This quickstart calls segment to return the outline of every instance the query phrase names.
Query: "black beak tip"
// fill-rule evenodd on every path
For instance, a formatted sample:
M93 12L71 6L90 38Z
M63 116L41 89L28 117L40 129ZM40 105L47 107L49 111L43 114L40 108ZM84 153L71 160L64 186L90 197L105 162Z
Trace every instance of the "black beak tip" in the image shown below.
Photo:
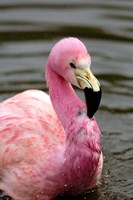
M94 89L88 88L86 87L84 90L85 97L86 101L87 109L87 116L91 119L94 115L98 109L101 99L102 93L101 87L100 90L96 92L94 91L92 90Z

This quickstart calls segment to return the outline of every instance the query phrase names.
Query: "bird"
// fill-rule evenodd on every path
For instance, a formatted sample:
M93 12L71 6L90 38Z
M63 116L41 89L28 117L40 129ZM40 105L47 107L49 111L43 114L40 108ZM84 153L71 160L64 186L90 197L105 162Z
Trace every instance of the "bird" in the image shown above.
M51 200L60 194L77 195L95 187L99 184L102 172L103 162L103 156L100 142L101 132L94 116L99 106L102 94L100 83L90 69L91 63L91 57L86 47L82 41L75 37L67 37L56 42L51 50L46 61L45 74L46 83L49 90L49 95L41 90L33 89L29 89L18 94L0 103L0 189L9 195L15 200ZM84 92L85 99L83 100L75 93L75 86Z

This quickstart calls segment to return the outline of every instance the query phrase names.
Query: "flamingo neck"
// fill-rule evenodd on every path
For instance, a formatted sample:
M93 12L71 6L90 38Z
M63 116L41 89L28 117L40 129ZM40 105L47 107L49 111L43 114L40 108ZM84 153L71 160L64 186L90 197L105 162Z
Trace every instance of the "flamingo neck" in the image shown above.
M79 187L80 192L86 188L91 187L96 184L97 180L97 175L98 165L100 157L101 152L100 141L100 131L94 118L89 119L86 114L86 106L78 97L69 83L65 81L62 77L57 74L50 69L47 69L46 78L49 87L50 97L54 108L56 112L58 117L62 124L66 133L66 146L64 154L65 159L64 164L62 170L63 177L65 185L69 185L65 190L70 190L74 187L76 188ZM71 189L69 186L74 186ZM85 174L86 171L86 176Z
M84 102L78 97L70 84L63 78L59 75L53 71L49 69L49 73L48 71L47 74L46 78L48 83L50 96L52 103L56 113L64 128L66 130L69 125L73 122L77 114L83 110L86 110L86 106Z

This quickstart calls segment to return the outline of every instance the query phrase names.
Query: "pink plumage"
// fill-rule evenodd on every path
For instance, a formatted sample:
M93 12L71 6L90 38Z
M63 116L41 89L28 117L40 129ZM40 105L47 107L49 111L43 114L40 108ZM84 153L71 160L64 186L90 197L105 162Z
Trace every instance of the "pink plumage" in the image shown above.
M2 102L0 105L0 189L4 191L16 200L48 200L52 199L59 194L67 193L75 195L92 188L98 184L101 175L103 159L100 144L100 136L101 134L94 117L88 117L91 106L86 105L75 93L71 85L72 84L83 90L88 87L87 93L88 97L91 90L98 95L100 85L90 70L90 56L86 48L82 42L75 38L65 38L58 42L52 49L47 61L46 68L46 81L49 88L50 97L44 92L37 90L28 90Z

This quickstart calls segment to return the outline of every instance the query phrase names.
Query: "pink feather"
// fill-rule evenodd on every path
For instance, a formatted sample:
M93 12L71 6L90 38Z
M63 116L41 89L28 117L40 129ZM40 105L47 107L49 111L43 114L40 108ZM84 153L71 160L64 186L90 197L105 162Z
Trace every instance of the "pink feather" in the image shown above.
M90 57L85 47L82 42L75 38L68 38L60 41L54 46L48 58L46 69L46 79L49 89L50 97L44 92L37 90L28 90L9 99L0 104L0 189L4 191L16 200L48 200L52 199L59 194L67 193L75 195L92 188L98 184L101 175L103 159L100 144L100 136L101 134L96 122L95 118L89 119L86 114L86 107L85 103L81 101L67 80L76 81L70 71L71 69L66 64L69 59L73 59L76 62Z

